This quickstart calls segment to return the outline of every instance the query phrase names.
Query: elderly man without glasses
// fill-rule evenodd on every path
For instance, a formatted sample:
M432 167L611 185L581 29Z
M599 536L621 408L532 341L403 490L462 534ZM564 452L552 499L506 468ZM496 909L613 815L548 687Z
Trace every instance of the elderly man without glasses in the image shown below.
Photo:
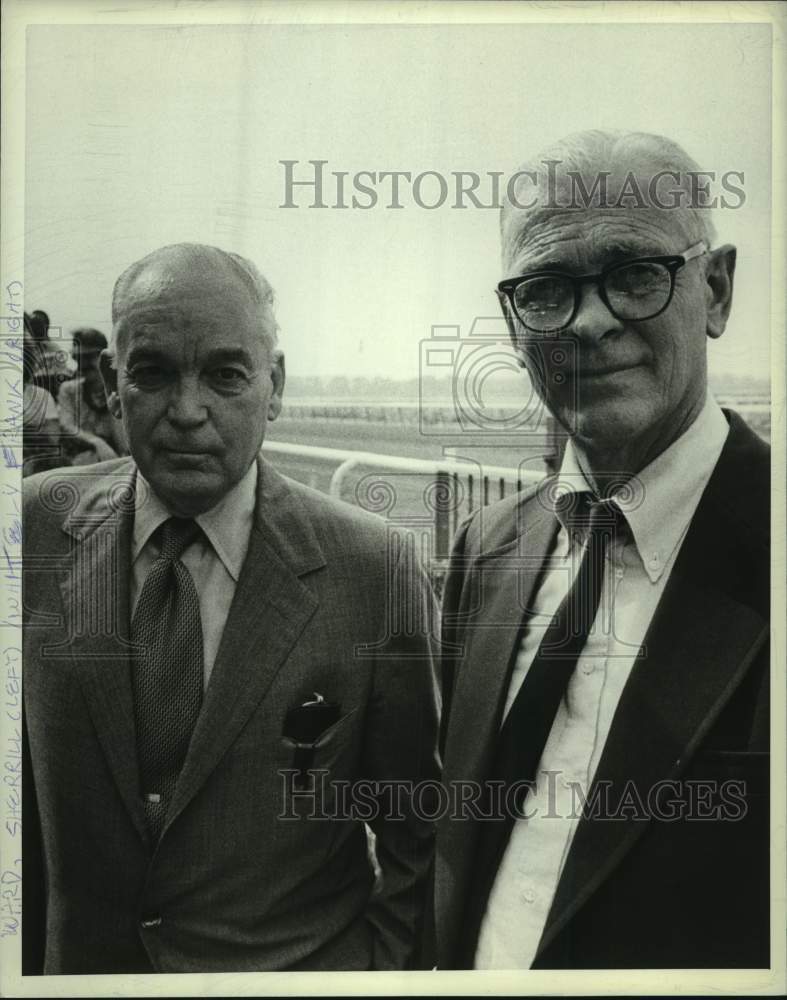
M436 704L430 641L431 594L406 538L389 537L384 522L284 478L259 456L266 425L279 414L285 374L268 283L247 260L212 247L186 244L160 249L127 269L115 285L113 342L100 360L111 413L124 427L132 457L30 477L26 484L24 689L28 743L25 762L24 929L27 971L52 974L405 968L415 960L431 854L431 826L414 814L407 790L436 776ZM365 783L365 812L354 809L352 791ZM375 856L370 856L364 818L376 835Z
M696 164L673 142L653 135L589 132L570 137L522 168L520 192L502 208L503 276L498 292L513 344L537 391L569 438L558 477L475 513L458 530L443 605L444 674L449 704L443 778L457 808L438 825L434 927L437 965L444 968L762 967L769 965L769 450L734 411L722 411L708 392L706 345L723 334L732 303L735 247L715 244L707 206L697 199Z

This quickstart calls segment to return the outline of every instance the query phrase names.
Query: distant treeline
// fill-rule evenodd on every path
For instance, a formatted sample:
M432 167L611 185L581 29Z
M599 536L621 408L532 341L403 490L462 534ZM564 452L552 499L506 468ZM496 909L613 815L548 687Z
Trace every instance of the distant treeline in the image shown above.
M427 375L405 379L392 379L384 377L310 376L288 374L286 396L291 400L334 399L344 401L416 404L423 401L450 403L453 387L450 378ZM770 394L769 381L744 375L710 375L711 389L715 395L727 398L739 397L768 399ZM514 401L522 397L522 380L515 376L495 380L494 389L489 391L488 401L498 397L501 402Z

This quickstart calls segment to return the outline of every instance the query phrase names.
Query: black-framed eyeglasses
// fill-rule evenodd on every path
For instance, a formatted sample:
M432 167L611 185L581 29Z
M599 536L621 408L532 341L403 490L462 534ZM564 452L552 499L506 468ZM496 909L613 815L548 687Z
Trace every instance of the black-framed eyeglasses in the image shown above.
M683 254L642 257L627 260L611 266L596 274L576 275L553 269L537 271L505 279L498 284L497 289L501 302L507 301L524 327L533 333L553 333L565 329L575 318L579 305L582 285L592 281L597 284L600 298L613 316L622 321L639 321L654 318L667 309L673 297L676 272L689 261L708 251L703 241L690 246Z

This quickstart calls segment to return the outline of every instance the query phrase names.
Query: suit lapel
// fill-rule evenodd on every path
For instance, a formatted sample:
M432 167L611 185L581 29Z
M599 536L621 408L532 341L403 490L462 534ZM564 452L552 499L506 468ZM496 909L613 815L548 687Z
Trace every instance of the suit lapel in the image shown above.
M448 788L454 783L483 782L488 772L502 717L512 665L523 621L533 598L539 577L556 536L558 523L554 516L543 511L513 542L478 558L468 572L472 597L463 603L459 628L464 646L445 751L444 782ZM437 939L449 942L456 939L464 908L457 902L465 899L471 873L478 831L477 822L447 817L441 821L442 850L437 865L446 868L437 879Z
M610 788L609 805L615 810L629 781L635 810L647 807L649 790L660 780L677 778L684 770L705 733L734 692L768 636L768 626L758 614L717 591L698 591L691 581L682 579L670 583L646 638L647 658L639 658L625 687L592 787ZM614 870L648 827L650 822L632 815L611 821L581 818L562 874L539 947L539 954ZM606 799L599 798L603 810Z
M299 577L325 564L323 553L308 519L286 481L261 459L258 468L258 499L248 548L200 715L167 819L168 827L205 782L262 699L318 606L317 599Z
M101 745L119 792L140 835L147 839L146 825L139 800L131 674L131 649L129 639L129 593L131 536L133 524L134 471L127 462L122 464L119 478L108 491L105 478L83 492L82 498L62 527L73 539L69 565L60 581L69 637L67 646L50 648L47 655L70 657L79 680Z
M757 560L767 551L767 514L761 518L759 538L737 512L745 501L746 484L741 482L741 457L752 435L740 422L733 421L728 443L701 500L644 643L647 655L639 656L625 687L591 789L608 782L613 809L629 780L647 809L647 794L659 780L673 780L683 772L709 729L734 693L769 637L767 612L742 601L741 596L754 594L760 585ZM579 822L534 962L590 896L614 871L651 822L641 819L593 820L584 816Z

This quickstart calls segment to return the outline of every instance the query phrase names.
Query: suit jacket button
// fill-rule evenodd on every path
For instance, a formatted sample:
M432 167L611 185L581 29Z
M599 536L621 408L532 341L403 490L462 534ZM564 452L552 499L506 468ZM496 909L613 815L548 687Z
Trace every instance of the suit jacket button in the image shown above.
M162 921L162 917L157 915L142 918L140 922L140 927L147 930L155 928L161 925Z

